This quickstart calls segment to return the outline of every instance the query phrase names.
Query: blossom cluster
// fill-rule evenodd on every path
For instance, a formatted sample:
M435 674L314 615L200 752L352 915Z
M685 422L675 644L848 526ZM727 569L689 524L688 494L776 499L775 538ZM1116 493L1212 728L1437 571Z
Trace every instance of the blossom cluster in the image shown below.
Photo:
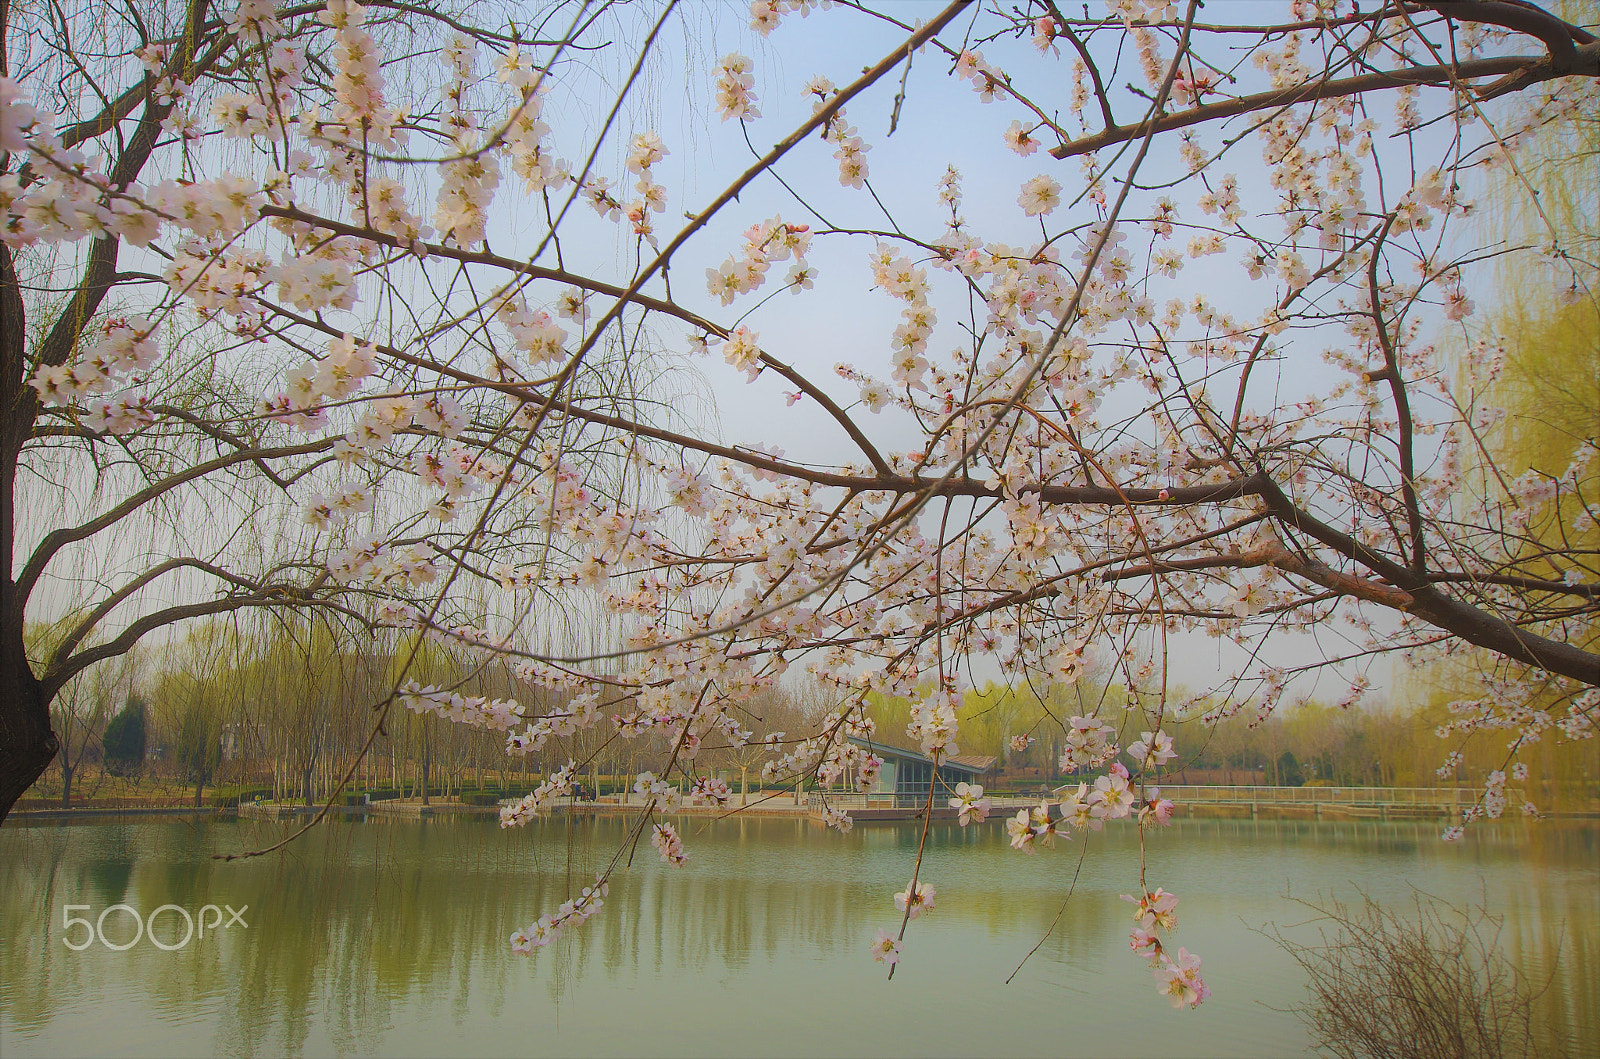
M1116 730L1095 717L1078 715L1070 718L1068 727L1065 732L1064 747L1057 766L1064 772L1085 768L1096 768L1115 757L1120 752L1115 740Z
M847 121L844 107L837 107L828 117L823 127L822 139L835 145L834 157L838 165L838 179L841 186L859 189L865 186L869 171L865 156L871 148L862 138L858 129ZM804 85L803 94L812 98L814 112L820 112L838 93L836 86L827 77L817 76Z
M679 867L683 866L687 860L682 841L673 824L669 823L653 824L651 842L664 862Z
M729 53L720 60L718 66L719 73L715 85L715 104L722 120L737 118L744 123L760 116L760 112L754 105L757 99L754 89L754 80L750 58L737 53Z
M432 582L439 576L432 551L422 543L391 547L371 534L360 534L341 549L328 555L328 570L338 582L346 584L361 582L392 589L423 586Z
M960 729L957 714L957 697L953 694L945 693L933 696L914 705L906 731L907 735L918 743L922 752L937 764L960 752L955 739Z
M106 320L98 330L101 337L78 359L59 365L41 365L30 380L42 403L48 406L70 405L93 395L102 395L139 380L134 373L150 371L161 355L155 335L157 323L146 317L119 317ZM151 424L155 419L144 394L128 393L115 398L89 402L85 424L96 430L114 434L127 434Z
M594 884L583 888L577 896L562 903L555 912L542 915L527 927L513 933L509 939L512 951L525 956L531 955L534 950L554 943L567 929L580 926L601 910L605 897L609 895L609 882L600 877Z
M1119 762L1113 762L1105 775L1096 778L1092 787L1086 782L1080 782L1076 790L1068 790L1058 803L1046 799L1037 807L1021 810L1007 822L1007 833L1013 848L1032 854L1037 848L1053 846L1056 838L1070 836L1067 825L1073 829L1099 831L1107 820L1125 819L1135 814L1141 826L1168 826L1175 807L1155 786L1140 787L1133 783L1128 769ZM1053 806L1058 804L1060 816L1053 815ZM957 799L952 799L951 807L959 807Z
M708 292L719 298L724 306L731 304L738 295L752 292L762 286L772 263L794 259L784 283L797 292L810 287L814 274L804 258L811 240L810 226L785 223L779 215L753 226L744 233L744 243L739 257L730 257L719 267L706 269Z
M554 798L566 796L573 794L577 763L569 760L566 765L552 773L531 792L509 805L502 805L500 809L500 826L504 828L525 826L536 817L545 803Z
M1137 897L1124 894L1123 899L1135 904L1134 918L1137 924L1130 934L1130 948L1149 961L1160 994L1168 998L1174 1008L1195 1007L1210 996L1210 991L1199 973L1201 959L1180 946L1175 955L1168 952L1156 931L1169 933L1176 928L1176 910L1178 897L1159 888L1153 892L1146 892Z
M413 680L402 685L398 693L398 700L407 708L417 713L430 713L448 720L494 731L507 731L522 722L523 707L515 699L499 699L480 696L466 696L430 685L424 686Z

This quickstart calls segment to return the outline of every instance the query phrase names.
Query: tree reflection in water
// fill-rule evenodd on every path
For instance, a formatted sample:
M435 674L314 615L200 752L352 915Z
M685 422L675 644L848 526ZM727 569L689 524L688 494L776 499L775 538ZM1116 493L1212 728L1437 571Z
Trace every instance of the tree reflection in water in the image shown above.
M1029 858L1010 851L1000 826L934 827L923 878L956 879L914 940L920 956L889 984L865 953L875 928L889 921L916 827L863 824L843 837L801 820L758 818L682 823L693 857L685 870L666 872L652 855L638 857L588 928L527 960L508 952L509 933L586 885L615 849L627 823L618 818L555 815L524 831L503 834L492 819L349 819L317 829L276 858L220 863L209 854L270 840L281 825L235 820L110 822L12 827L0 833L0 934L8 951L0 995L0 1050L6 1054L489 1054L493 1053L810 1054L925 1051L995 1054L1122 1054L1134 1019L1150 1045L1187 1054L1287 1054L1303 1048L1304 1030L1279 1009L1300 998L1297 971L1251 927L1297 919L1283 895L1367 891L1380 900L1405 900L1413 884L1450 900L1484 900L1505 919L1506 952L1533 980L1553 982L1540 1001L1543 1025L1573 1046L1600 1033L1597 993L1600 829L1555 823L1482 827L1459 847L1438 843L1433 823L1183 820L1158 837L1160 869L1189 881L1179 937L1205 952L1214 1001L1181 1019L1162 1019L1139 961L1124 960L1121 893L1135 848L1132 829L1101 833L1056 930L1012 987L1000 984L1058 913L1079 857L1075 843ZM248 924L165 953L145 941L126 951L69 951L62 943L62 906L88 903L90 918L120 900L147 915L160 905L248 904ZM124 939L132 928L114 915L107 927ZM1094 1020L1068 1017L1086 1003L1100 1013Z

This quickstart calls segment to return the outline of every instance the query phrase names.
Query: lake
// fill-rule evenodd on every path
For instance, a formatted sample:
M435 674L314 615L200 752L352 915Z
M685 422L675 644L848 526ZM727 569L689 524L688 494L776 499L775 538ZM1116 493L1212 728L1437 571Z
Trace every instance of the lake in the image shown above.
M276 856L222 863L210 854L256 847L285 834L285 824L257 820L134 818L77 823L12 822L0 831L0 1056L56 1055L971 1055L1282 1056L1308 1054L1308 1034L1288 1008L1304 999L1304 975L1262 929L1315 938L1297 898L1358 897L1409 905L1415 887L1454 903L1480 902L1501 919L1500 948L1531 981L1549 984L1538 1001L1540 1034L1572 1055L1594 1054L1600 1027L1600 826L1576 822L1497 822L1446 845L1433 822L1181 820L1148 842L1148 883L1180 894L1175 942L1201 955L1212 998L1195 1011L1173 1011L1126 940L1140 857L1135 829L1124 827L1078 839L1030 857L1010 850L1001 824L933 826L921 878L937 888L936 909L911 924L893 981L866 951L877 929L899 927L891 895L909 880L920 831L914 823L861 824L844 836L796 818L680 819L690 861L680 870L663 865L645 841L595 918L529 959L508 951L507 936L591 881L627 833L623 818L555 815L513 832L487 817L336 818ZM75 952L91 930L63 916L100 920L104 937ZM1004 981L1060 915L1055 929L1009 986ZM184 913L207 928L184 942ZM155 926L119 952L135 935L134 912Z

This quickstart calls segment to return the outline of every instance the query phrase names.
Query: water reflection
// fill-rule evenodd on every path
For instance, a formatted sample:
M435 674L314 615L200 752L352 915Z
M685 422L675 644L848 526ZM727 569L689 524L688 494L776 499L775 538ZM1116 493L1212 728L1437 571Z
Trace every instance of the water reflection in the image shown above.
M752 818L683 825L692 860L686 870L665 869L645 844L598 916L560 945L525 961L506 950L507 935L583 887L615 852L629 824L620 818L557 817L505 834L489 819L350 818L316 830L281 856L222 863L209 854L269 843L287 826L256 821L154 821L11 827L0 833L0 928L7 972L0 984L0 1052L7 1056L78 1054L850 1054L875 1053L1287 1055L1305 1052L1305 1032L1281 1009L1301 998L1294 965L1253 928L1305 918L1287 897L1366 893L1386 902L1407 902L1413 885L1452 901L1483 900L1505 920L1501 946L1531 980L1551 983L1538 1004L1545 1034L1574 1055L1600 1031L1597 828L1553 823L1482 828L1461 845L1442 845L1432 823L1183 820L1150 843L1150 881L1184 895L1178 942L1203 955L1214 998L1196 1013L1171 1013L1124 942L1139 853L1131 828L1095 835L1087 857L1073 844L1029 858L1010 851L1000 826L933 828L922 876L940 889L936 911L913 925L902 970L890 984L864 952L875 929L895 922L890 895L906 884L919 835L912 825L863 825L843 837L798 820ZM159 906L248 905L247 923L165 953L146 940L123 952L63 945L63 906L89 904L88 917L120 901L147 915ZM1058 926L1011 987L1001 982L1059 914ZM132 935L131 921L117 912L105 922L115 941ZM160 933L169 942L182 932L169 914Z

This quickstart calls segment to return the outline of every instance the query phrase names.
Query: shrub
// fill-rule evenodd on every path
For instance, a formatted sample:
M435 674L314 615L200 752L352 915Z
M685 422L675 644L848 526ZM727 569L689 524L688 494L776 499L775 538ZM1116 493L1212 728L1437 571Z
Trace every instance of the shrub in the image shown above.
M1541 990L1532 990L1498 948L1501 923L1481 906L1459 909L1420 894L1414 895L1415 918L1404 917L1364 895L1361 904L1299 902L1318 915L1320 943L1307 945L1286 938L1276 927L1267 932L1307 972L1310 998L1293 1010L1311 1032L1315 1046L1341 1059L1470 1059L1554 1054L1547 1048L1535 1049L1533 1005Z
M270 796L272 792L270 788L218 788L212 792L209 798L209 804L214 807L225 808L237 808L241 802L248 802Z

